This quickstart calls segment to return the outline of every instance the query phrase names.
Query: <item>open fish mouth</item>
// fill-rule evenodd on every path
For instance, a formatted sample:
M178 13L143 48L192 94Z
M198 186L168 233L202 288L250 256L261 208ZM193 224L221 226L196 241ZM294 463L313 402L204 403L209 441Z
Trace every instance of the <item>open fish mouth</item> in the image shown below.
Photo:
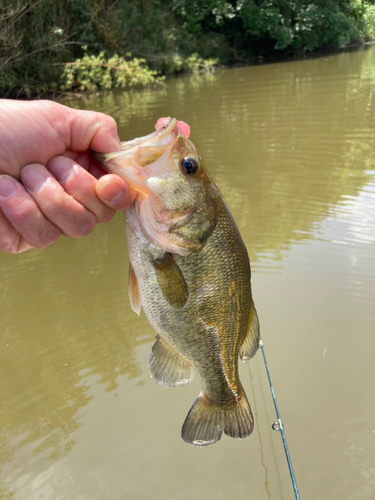
M146 153L146 151L151 154L146 154L143 156L154 157L157 152L162 152L171 144L172 140L177 138L180 132L177 126L177 121L175 118L171 118L168 125L148 135L128 141L121 142L121 150L113 153L99 153L92 151L90 153L91 157L102 165L105 170L109 170L105 163L120 157L124 158L128 154L132 156L137 148L141 146L142 150ZM142 161L139 166L145 166ZM147 165L153 162L151 161L147 161ZM148 148L145 152L144 148Z
M152 133L145 136L128 141L121 142L121 151L127 151L132 149L135 147L142 145L156 145L154 146L164 145L167 137L176 127L178 121L174 118L171 118L168 125L161 128ZM167 143L169 142L167 138Z
M156 125L156 130L150 134L128 141L121 142L121 150L105 154L92 151L90 153L92 159L98 163L106 172L116 174L126 180L131 186L135 190L145 196L152 194L153 188L151 185L151 178L154 184L163 182L169 173L173 171L174 166L173 153L175 145L181 140L183 145L184 143L188 149L195 148L187 138L190 134L190 127L185 123L170 117L159 119Z

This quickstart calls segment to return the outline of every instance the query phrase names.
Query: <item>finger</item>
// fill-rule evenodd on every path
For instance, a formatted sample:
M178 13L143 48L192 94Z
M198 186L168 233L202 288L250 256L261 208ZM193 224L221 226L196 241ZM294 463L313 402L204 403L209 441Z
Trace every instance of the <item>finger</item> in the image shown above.
M88 235L94 228L96 224L96 217L88 210L70 195L65 192L63 188L47 169L43 166L39 164L32 164L24 167L21 171L21 179L24 186L35 201L47 219L53 223L67 236L73 238L79 238Z
M14 253L18 253L32 247L40 249L48 246L59 238L61 231L45 217L31 196L25 190L23 186L12 177L5 175L0 175L0 206L2 215L0 221L0 249L6 252Z
M125 210L132 204L136 197L136 193L125 180L118 176L113 174L103 175L97 182L96 189L98 197L108 206L116 210Z
M92 160L88 171L97 179L101 178L102 176L106 175L106 172L98 165L94 162Z
M32 247L18 232L11 224L8 220L0 208L0 251L8 253L17 254L32 248Z
M121 148L117 130L117 125L114 119L109 116L99 112L76 110L69 108L65 108L65 122L68 126L69 135L66 141L67 148L76 151L85 151L89 149L104 153L117 151Z
M61 156L67 157L74 161L81 167L90 173L94 178L98 179L106 174L105 170L94 161L92 159L88 151L83 153L79 153L69 150L68 150Z
M92 160L90 156L89 151L81 152L75 152L71 150L67 150L61 156L68 157L69 158L77 163L83 168L88 171ZM60 155L54 155L56 156L60 156Z
M78 153L70 150L66 150L62 156L69 158L77 163L81 167L90 173L94 178L98 179L107 173L101 166L92 159L88 151L82 153Z
M94 214L98 222L108 222L113 216L115 212L112 208L110 208L99 199L96 193L96 185L97 181L93 176L74 161L64 156L52 158L47 166L49 171L64 189L64 190L89 211Z
M68 150L62 156L69 158L77 163L81 167L90 173L94 178L98 179L107 173L96 163L92 160L90 156L88 151L84 153L78 153Z

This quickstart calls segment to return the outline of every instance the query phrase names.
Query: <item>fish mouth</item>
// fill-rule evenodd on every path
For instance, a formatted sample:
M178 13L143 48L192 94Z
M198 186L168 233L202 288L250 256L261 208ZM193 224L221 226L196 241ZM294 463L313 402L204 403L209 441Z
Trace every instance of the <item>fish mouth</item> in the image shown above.
M180 133L177 126L177 121L175 118L171 118L167 126L163 127L163 128L145 136L128 141L121 142L121 150L113 153L100 153L90 150L90 156L102 166L108 173L113 171L107 163L120 158L123 159L127 156L133 156L137 149L150 148L155 148L155 154L157 149L161 150L161 154L172 142L173 135L177 138ZM140 166L145 166L141 164Z
M128 141L121 142L121 151L129 151L135 147L143 145L158 145L164 145L164 140L177 126L177 121L175 118L171 118L168 125L152 133L145 136Z
M128 141L121 142L121 150L106 154L90 151L91 158L95 161L108 173L117 174L128 182L133 189L146 196L150 193L147 184L147 179L155 175L160 176L170 163L169 158L171 150L182 134L179 130L176 118L171 118L165 126L148 135Z
M133 189L146 196L150 195L150 191L146 181L152 176L161 177L171 163L171 153L174 146L182 134L179 130L176 118L171 118L165 126L148 135L128 141L121 142L121 150L111 153L106 154L90 151L91 158L95 161L108 173L117 174L128 182Z

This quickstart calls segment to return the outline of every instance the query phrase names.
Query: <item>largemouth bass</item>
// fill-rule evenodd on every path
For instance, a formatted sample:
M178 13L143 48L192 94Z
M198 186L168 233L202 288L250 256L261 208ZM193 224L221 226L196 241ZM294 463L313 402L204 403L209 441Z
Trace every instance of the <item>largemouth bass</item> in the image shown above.
M257 352L259 340L259 323L251 292L249 257L239 232L223 197L211 178L193 144L188 138L190 130L187 125L174 119L160 119L157 124L157 130L149 135L123 143L119 152L107 154L93 154L106 171L120 175L138 192L135 201L126 211L125 216L130 265L128 290L132 308L139 315L142 306L151 325L157 333L149 363L150 373L157 383L167 386L179 386L191 382L194 370L198 375L201 383L201 392L190 410L182 427L182 440L198 446L210 445L219 440L223 432L234 438L246 438L253 430L253 416L238 374L238 358L247 361Z

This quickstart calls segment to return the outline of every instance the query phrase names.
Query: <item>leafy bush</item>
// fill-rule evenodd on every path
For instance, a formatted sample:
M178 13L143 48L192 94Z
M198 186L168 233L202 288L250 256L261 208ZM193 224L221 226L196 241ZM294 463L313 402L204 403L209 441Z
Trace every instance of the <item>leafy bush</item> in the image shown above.
M200 57L197 53L193 53L190 57L187 58L185 63L187 70L194 73L205 72L211 72L218 63L218 59L204 59Z
M185 72L197 73L213 71L215 67L219 67L219 60L216 58L209 58L205 59L196 53L194 53L188 57L184 57L177 53L172 54L162 55L159 58L153 58L153 62L157 62L156 66L165 74L170 75Z
M127 54L128 59L115 55L106 60L104 50L97 56L85 54L82 59L77 59L73 62L64 64L64 70L61 78L60 91L95 91L105 89L131 87L142 85L148 85L157 82L159 83L163 81L163 77L157 76L157 71L152 71L144 64L146 60L138 58L131 59L131 54Z

